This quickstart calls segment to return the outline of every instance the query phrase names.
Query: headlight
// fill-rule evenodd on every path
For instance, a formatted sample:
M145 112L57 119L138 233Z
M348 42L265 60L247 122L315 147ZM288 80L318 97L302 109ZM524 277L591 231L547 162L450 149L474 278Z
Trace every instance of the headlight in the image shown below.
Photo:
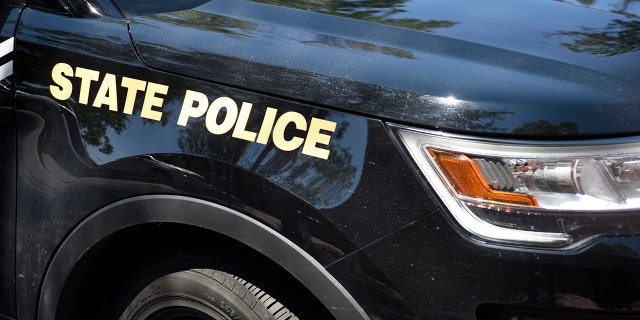
M393 129L457 223L473 237L485 242L531 247L543 247L555 249L570 249L583 245L600 236L635 235L640 234L640 142L619 139L561 142L498 140L447 134L392 125Z

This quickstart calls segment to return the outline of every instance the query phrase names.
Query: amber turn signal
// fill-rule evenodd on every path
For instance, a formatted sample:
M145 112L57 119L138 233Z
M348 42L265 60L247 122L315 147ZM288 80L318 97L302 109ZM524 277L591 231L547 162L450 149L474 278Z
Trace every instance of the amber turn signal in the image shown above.
M530 195L493 190L488 184L474 161L463 154L440 150L428 147L428 150L442 172L446 176L448 181L459 195L491 202L496 202L505 204L520 205L534 207L539 206L536 198Z

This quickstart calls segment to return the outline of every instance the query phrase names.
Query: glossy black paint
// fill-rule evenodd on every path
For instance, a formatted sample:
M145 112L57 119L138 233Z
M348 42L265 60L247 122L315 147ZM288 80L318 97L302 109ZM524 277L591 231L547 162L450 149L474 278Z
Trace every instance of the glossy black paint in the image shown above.
M0 202L0 315L15 317L15 244L16 180L16 160L17 154L16 139L16 122L14 108L13 90L14 80L13 75L0 80L0 193L1 197ZM4 21L4 26L0 30L0 42L8 41L13 35L20 11L18 6L7 5L0 8L0 21ZM16 57L10 53L1 57L0 66L9 63Z
M297 293L305 296L304 300L314 300L320 298L325 304L333 306L337 318L352 319L367 319L366 315L353 299L345 296L344 291L333 285L333 279L326 275L327 271L315 260L307 255L303 250L288 243L281 235L255 220L247 217L243 214L209 202L185 197L166 195L149 195L126 199L115 203L97 212L86 219L65 240L54 257L45 279L40 301L38 319L69 319L77 308L76 304L87 302L91 303L91 299L81 298L64 294L64 290L70 290L70 286L65 286L65 280L73 274L78 252L91 251L113 232L148 224L150 214L156 225L156 232L162 233L161 224L189 225L194 230L204 228L229 237L248 245L276 261L287 269L287 272L304 281L306 286L315 296L302 292ZM297 315L302 318L326 319L332 316L326 312L319 315ZM96 313L107 313L99 309L92 309L90 313L83 316L90 317ZM311 233L301 236L314 236ZM64 297L61 302L57 297ZM177 210L183 214L176 215ZM101 228L106 225L112 228Z
M356 7L350 1L339 1L330 5L277 1L263 1L299 7L305 11L242 1L213 1L189 11L132 18L131 24L132 37L145 63L156 68L216 82L228 84L396 121L434 128L488 134L540 136L559 136L627 134L637 132L640 72L637 62L639 24L637 15L632 12L609 13L553 1L530 1L526 3L492 3L432 1L421 4L417 1L391 2L385 5L364 1ZM315 13L328 12L337 16Z
M479 246L463 239L451 229L441 213L437 212L425 217L385 239L372 245L328 269L351 290L358 301L365 301L371 314L383 319L474 319L477 307L490 303L509 306L527 306L565 312L563 319L575 319L571 311L597 312L608 311L601 319L618 311L637 310L640 293L636 284L640 283L637 239L629 238L609 239L591 247L576 255L553 255L505 250ZM370 278L373 269L388 277L374 287L369 287L373 282L363 283L362 279ZM386 293L384 299L371 295L373 291ZM514 315L502 318L494 317L477 319L511 319ZM393 300L388 297L402 297Z
M415 169L395 145L383 120L482 134L572 135L625 134L638 131L637 105L639 100L637 50L610 56L571 51L556 41L548 46L532 46L559 29L555 15L577 17L571 27L596 28L618 20L634 25L638 18L549 1L531 5L526 13L506 5L487 7L479 19L490 32L474 33L478 7L454 11L447 2L405 13L406 17L453 22L427 25L427 30L409 30L394 17L382 22L369 14L353 20L348 9L310 7L315 13L235 0L211 2L192 10L150 16L86 18L44 12L36 8L24 9L16 36L17 195L15 276L8 262L1 264L5 298L0 310L10 317L35 319L44 278L61 243L90 215L125 198L153 195L177 195L218 204L237 211L288 238L328 270L373 319L474 319L478 306L516 306L570 311L638 312L640 308L640 241L636 238L605 238L578 253L560 254L506 250L467 240L447 219L431 189L423 184ZM254 104L248 127L257 131L267 106L338 123L330 144L331 156L324 160L278 149L273 143L262 145L208 132L203 118L191 119L187 126L176 125L186 89L205 93L210 101L222 96ZM139 116L144 95L139 95L133 115L108 110L78 103L80 80L74 78L71 98L61 102L50 94L52 67L60 62L101 72L99 80L92 83L88 97L95 97L105 73L168 85L159 122ZM547 7L544 30L519 29L518 41L506 41L507 34L489 9L519 13L506 19L506 25L536 26L534 14ZM11 169L12 143L13 112L2 102L0 152ZM13 255L11 219L2 219L3 253ZM17 315L10 292L16 278ZM12 171L2 168L3 181L12 181ZM117 88L118 100L124 102L126 90ZM430 17L431 12L458 16ZM170 221L180 222L178 209ZM3 215L16 212L9 206ZM3 90L2 101L11 100Z
M326 266L434 209L433 204L420 198L420 186L408 169L395 148L380 121L307 106L298 103L179 77L147 69L139 63L128 41L127 27L121 22L71 18L26 8L18 30L17 50L24 54L15 62L23 77L18 79L18 100L20 155L19 208L18 229L19 256L18 272L29 279L18 284L20 316L32 318L38 288L50 255L29 253L29 248L40 247L42 251L52 253L68 231L88 214L113 201L143 194L172 193L207 199L244 212L284 234ZM175 124L185 89L206 92L211 97L228 96L260 106L273 106L282 111L293 110L338 122L340 127L331 144L332 157L327 161L303 155L298 152L284 152L271 145L261 146L225 136L215 136L207 132L201 120L182 129ZM58 62L166 84L171 88L164 105L165 118L158 122L141 119L137 111L132 116L78 104L71 100L62 103L49 97L50 69ZM150 174L155 169L169 170L170 165L182 167L175 177ZM404 198L403 189L414 193L414 201L398 206ZM387 185L397 185L398 189L383 197L371 197L384 191ZM104 59L102 52L112 52ZM93 86L91 97L99 88ZM375 183L362 183L373 178Z

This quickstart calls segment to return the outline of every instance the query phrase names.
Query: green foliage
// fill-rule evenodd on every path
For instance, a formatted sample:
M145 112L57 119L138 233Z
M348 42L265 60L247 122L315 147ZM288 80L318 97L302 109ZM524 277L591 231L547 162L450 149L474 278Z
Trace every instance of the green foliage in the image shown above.
M612 56L627 53L636 52L640 50L640 21L626 20L615 19L604 28L585 28L581 31L559 32L558 35L574 37L575 39L570 43L562 43L563 46L573 51L583 53L588 53L596 55Z

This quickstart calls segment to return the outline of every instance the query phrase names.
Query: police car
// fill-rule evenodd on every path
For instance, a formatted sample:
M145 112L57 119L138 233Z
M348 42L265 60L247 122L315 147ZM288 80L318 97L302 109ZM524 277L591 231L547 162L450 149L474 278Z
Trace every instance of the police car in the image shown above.
M640 3L632 0L415 1L155 0L3 0L0 16L0 319L481 319L639 319L640 311Z

